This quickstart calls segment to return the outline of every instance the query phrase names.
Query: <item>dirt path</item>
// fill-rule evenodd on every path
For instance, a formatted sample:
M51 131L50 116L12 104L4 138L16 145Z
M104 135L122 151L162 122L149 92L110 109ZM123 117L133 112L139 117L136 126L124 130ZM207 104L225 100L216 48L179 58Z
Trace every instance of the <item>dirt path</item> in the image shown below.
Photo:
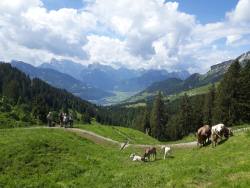
M54 127L53 129L62 129L66 131L72 132L80 136L90 140L97 144L108 145L112 145L117 146L120 148L125 144L106 137L104 137L93 132L77 128L69 128L65 129L65 128ZM175 148L190 148L198 146L196 141L193 142L182 143L170 144L164 144L160 145L154 144L156 145L142 144L128 144L124 147L126 148L128 147L141 148L146 148L154 146L155 147L167 146Z
M49 129L62 129L62 130L74 133L82 137L92 141L97 144L104 145L111 145L116 146L120 148L125 144L114 140L97 134L93 132L77 128L67 128L53 127ZM191 142L182 143L170 144L160 144L162 145L157 144L153 145L147 144L127 144L124 148L130 147L139 148L145 148L154 146L155 147L168 146L174 148L192 148L197 147L197 142L195 141ZM249 130L249 128L243 128L235 130L234 131L235 133L242 132ZM35 127L31 128L27 128L29 129L44 128L50 128L48 127Z

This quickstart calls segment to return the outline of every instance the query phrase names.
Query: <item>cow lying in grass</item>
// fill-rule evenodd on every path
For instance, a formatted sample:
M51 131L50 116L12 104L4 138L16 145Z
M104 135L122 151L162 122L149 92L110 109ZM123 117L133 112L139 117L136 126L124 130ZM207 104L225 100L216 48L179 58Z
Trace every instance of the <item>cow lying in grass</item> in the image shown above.
M166 157L166 155L170 155L171 148L167 146L161 146L161 148L164 152L164 161Z
M135 154L136 153L132 153L130 156L130 157L132 160L133 161L144 161L144 158Z

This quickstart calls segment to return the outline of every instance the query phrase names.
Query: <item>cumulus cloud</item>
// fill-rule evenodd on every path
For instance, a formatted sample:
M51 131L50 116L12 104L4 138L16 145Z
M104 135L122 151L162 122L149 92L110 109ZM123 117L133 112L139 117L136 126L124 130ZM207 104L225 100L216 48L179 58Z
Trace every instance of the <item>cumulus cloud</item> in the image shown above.
M47 10L40 0L0 0L0 49L1 51L0 58L5 60L18 59L37 64L47 61L52 58L64 58L74 60L83 63L90 63L97 62L116 67L123 66L131 68L163 68L169 70L175 70L186 69L192 72L207 70L210 65L217 63L222 60L236 56L235 46L246 45L246 36L250 36L250 14L248 9L250 2L249 0L240 0L235 8L231 12L225 13L225 17L223 21L214 23L200 24L199 19L193 15L182 12L178 9L179 5L177 2L166 2L163 0L87 0L87 6L77 9L64 8L57 10Z
M89 41L83 48L88 54L90 58L89 61L92 62L98 62L106 65L110 65L116 67L124 66L132 68L136 68L134 66L139 64L143 61L139 58L137 58L131 55L126 48L126 43L123 41L118 40L120 39L114 39L109 37L103 36L93 35L91 35L87 37L88 41Z
M130 0L120 0L116 1L110 0L97 0L95 3L88 7L88 9L95 14L100 22L107 27L108 27L119 35L126 37L126 45L129 51L135 56L139 56L147 60L151 59L154 54L155 56L155 51L152 44L164 36L166 41L166 45L170 48L174 47L185 40L185 36L189 33L195 24L195 20L194 16L179 12L178 9L178 3L174 2L170 2L164 3L163 1L153 0L140 0L136 1ZM128 9L123 7L130 7ZM171 37L165 37L167 35Z
M240 0L237 5L235 9L231 12L227 13L227 16L230 20L231 21L235 23L239 23L238 24L250 22L250 13L249 9L250 5L250 1L248 0Z
M86 53L82 50L82 46L87 42L86 38L87 32L95 28L96 20L94 16L88 12L72 9L61 9L57 11L48 11L39 0L30 0L26 1L22 0L14 1L4 1L0 5L1 9L0 18L1 18L0 27L1 36L7 40L9 48L5 51L23 49L30 50L30 53L24 55L26 58L28 54L33 54L34 51L41 51L41 57L39 57L39 53L35 53L40 60L47 51L49 57L52 53L55 56L68 56L74 58L86 59L87 57ZM4 59L17 58L11 56ZM19 52L12 52L12 54L21 53ZM16 49L13 46L19 47ZM30 59L24 58L26 60Z

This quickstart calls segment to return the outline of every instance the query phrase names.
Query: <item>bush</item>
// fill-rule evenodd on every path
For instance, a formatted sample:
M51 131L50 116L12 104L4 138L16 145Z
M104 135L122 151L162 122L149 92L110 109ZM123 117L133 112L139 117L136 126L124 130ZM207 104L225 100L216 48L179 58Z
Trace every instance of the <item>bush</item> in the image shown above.
M89 114L87 113L83 114L82 113L81 119L82 123L92 124L91 123L91 118Z
M10 107L12 106L4 102L0 101L0 112L10 112L12 108Z

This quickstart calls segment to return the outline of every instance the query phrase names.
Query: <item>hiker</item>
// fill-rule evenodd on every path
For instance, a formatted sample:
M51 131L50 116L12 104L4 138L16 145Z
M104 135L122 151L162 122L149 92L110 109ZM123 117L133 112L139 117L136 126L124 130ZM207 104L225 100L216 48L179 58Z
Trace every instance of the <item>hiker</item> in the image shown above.
M47 116L47 120L49 128L50 127L52 127L52 113L50 111Z
M73 126L73 118L71 113L70 112L68 119L69 124L72 129Z
M60 127L63 127L63 123L64 113L62 111L59 116Z
M68 121L68 117L66 113L64 113L63 118L63 123L65 128L67 128Z

